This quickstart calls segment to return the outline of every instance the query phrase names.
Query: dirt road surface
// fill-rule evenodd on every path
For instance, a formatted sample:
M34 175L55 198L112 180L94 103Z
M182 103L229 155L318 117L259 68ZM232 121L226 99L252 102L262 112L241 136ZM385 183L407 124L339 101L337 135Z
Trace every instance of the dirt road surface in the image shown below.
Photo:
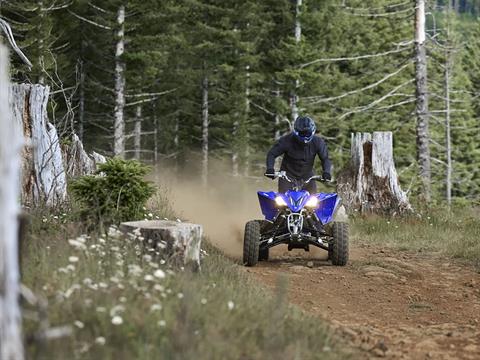
M351 248L350 263L345 267L334 267L327 262L323 253L311 253L278 251L269 262L260 262L256 267L245 269L268 287L274 288L280 275L287 276L289 285L289 300L309 312L325 319L355 347L361 348L366 358L409 359L480 359L480 274L470 267L448 260L427 255L398 252L393 250L364 245Z

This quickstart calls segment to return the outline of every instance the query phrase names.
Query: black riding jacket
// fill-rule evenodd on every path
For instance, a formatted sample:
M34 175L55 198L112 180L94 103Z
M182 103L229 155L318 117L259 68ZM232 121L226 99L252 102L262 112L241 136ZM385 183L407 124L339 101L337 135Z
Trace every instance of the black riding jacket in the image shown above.
M266 162L267 172L274 169L275 159L284 154L280 170L285 171L288 175L298 179L306 179L313 175L313 166L316 155L318 155L322 163L323 171L325 173L331 174L331 163L328 154L327 146L324 140L318 136L314 136L310 142L304 143L292 133L290 133L280 138L276 144L268 151Z

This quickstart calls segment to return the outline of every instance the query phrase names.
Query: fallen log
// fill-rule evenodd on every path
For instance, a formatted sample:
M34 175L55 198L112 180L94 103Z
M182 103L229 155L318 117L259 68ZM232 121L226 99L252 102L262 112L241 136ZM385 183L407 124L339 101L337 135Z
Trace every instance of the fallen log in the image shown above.
M139 233L144 239L145 244L154 248L167 257L171 261L189 268L195 271L200 270L200 256L201 242L203 234L203 226L196 224L179 222L164 220L143 220L145 221L123 222L120 226L120 230L124 233Z
M406 194L400 186L393 156L393 139L392 132L374 132L373 136L369 133L360 133L352 134L351 141L351 158L350 162L337 178L337 190L348 213L373 213L381 215L400 215L413 211Z

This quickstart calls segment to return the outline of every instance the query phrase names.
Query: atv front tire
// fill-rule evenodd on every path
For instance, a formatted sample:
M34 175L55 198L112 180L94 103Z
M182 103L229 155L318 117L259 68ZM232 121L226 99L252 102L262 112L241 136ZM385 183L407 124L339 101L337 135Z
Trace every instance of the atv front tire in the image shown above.
M252 220L246 223L245 228L244 238L243 255L243 261L244 265L249 266L255 266L259 259L259 252L260 230L260 222Z
M342 222L334 222L332 225L332 231L333 239L329 246L329 257L333 265L338 266L344 266L347 264L349 256L349 228L348 223Z

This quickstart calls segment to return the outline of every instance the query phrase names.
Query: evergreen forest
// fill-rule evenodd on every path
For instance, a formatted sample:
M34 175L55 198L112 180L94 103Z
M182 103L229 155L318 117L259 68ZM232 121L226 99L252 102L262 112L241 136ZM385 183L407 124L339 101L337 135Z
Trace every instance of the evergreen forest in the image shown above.
M225 162L232 176L262 176L265 154L274 141L291 129L293 119L300 114L310 115L316 121L319 134L327 140L336 173L343 167L350 154L351 132L393 131L395 161L404 188L415 194L423 193L418 165L415 68L415 24L416 0L261 0L2 0L0 4L0 15L11 27L18 46L31 62L31 67L12 51L14 81L45 84L51 87L50 115L65 140L75 131L87 148L109 155L140 159L146 162L170 162L179 170L201 170L204 180L215 175L209 163L219 159ZM426 4L427 91L432 200L441 203L451 196L455 202L478 202L480 198L480 0L428 0Z

